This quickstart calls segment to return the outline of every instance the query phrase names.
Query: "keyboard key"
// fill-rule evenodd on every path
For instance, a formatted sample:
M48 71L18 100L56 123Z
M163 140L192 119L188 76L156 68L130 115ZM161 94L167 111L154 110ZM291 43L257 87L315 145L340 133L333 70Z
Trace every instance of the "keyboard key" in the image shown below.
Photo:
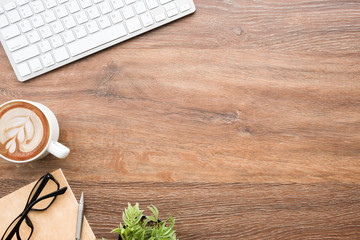
M99 28L96 22L97 21L92 21L90 22L89 22L85 24L89 33L93 33L99 31Z
M68 29L72 28L76 26L76 23L72 15L69 16L63 19L63 21L65 25L66 28Z
M169 17L170 17L174 16L178 14L178 10L176 8L174 9L173 9L167 12L168 16Z
M100 10L103 15L108 13L112 11L112 9L109 3L107 2L103 2L99 4L99 6Z
M124 15L125 19L128 19L134 16L135 15L133 10L131 6L127 6L123 8L122 11Z
M6 42L8 47L10 51L14 51L24 47L28 45L28 42L25 36L23 35L21 35Z
M102 17L98 20L100 27L104 29L105 28L109 27L111 24L107 16L104 16Z
M146 3L148 7L150 10L154 8L158 7L158 3L157 0L146 0Z
M43 40L45 41L40 42L38 45L40 49L41 52L44 53L50 51L52 49L50 44L48 40Z
M6 27L1 30L1 32L5 40L7 40L19 35L20 33L19 29L18 29L17 25L11 25L7 27Z
M63 46L63 42L61 37L59 35L55 35L57 36L52 36L54 37L50 38L50 42L52 43L53 48L57 48L58 47Z
M134 6L136 13L139 14L146 12L146 7L144 3L140 1L140 2L135 3Z
M190 4L186 3L187 4L180 5L179 10L180 8L180 12L184 12L190 9L190 7L191 9Z
M41 63L39 59L40 58L35 58L33 59L32 59L28 62L33 73L34 72L41 70L43 68Z
M68 15L68 13L66 7L63 5L59 5L59 6L54 9L54 10L56 14L59 19L64 17Z
M42 54L41 59L45 67L47 67L51 66L55 64L54 60L51 55L50 53L47 53L43 55Z
M165 7L165 11L169 11L175 8L176 8L176 4L173 2L167 4L163 7Z
M35 13L39 13L44 11L45 9L44 5L43 4L40 0L36 0L36 1L31 2L32 7Z
M44 25L44 22L41 16L42 15L36 15L32 17L31 20L32 23L35 28L37 28Z
M16 0L16 4L19 6L22 6L30 2L28 1L30 0Z
M67 3L68 8L70 12L70 13L74 13L79 11L80 9L79 5L78 5L77 1L73 0L71 0L71 1Z
M34 31L29 32L27 35L30 42L33 43L40 41L40 37L37 31L38 30L34 30Z
M112 12L110 15L109 14L111 20L113 23L114 24L118 23L122 21L122 17L120 13L117 11Z
M54 57L56 61L57 62L61 62L69 58L69 55L65 47L62 47L55 49L53 52Z
M80 24L84 23L88 21L88 19L85 13L86 12L82 12L82 11L77 13L76 12L75 17L77 21L79 25Z
M85 27L82 25L79 26L74 29L75 33L75 34L79 39L85 37L87 34Z
M130 19L126 21L126 25L130 33L132 33L141 29L142 27L140 22L138 18L136 17L131 19Z
M4 9L0 6L0 14L4 13Z
M88 9L88 14L90 18L90 19L94 19L100 16L100 14L97 7L95 6L92 7Z
M111 4L112 3L114 9L116 10L124 6L124 4L122 0L111 0Z
M33 15L33 13L29 5L26 5L24 6L19 9L20 11L20 13L23 18L27 18Z
M8 13L7 15L9 20L10 20L11 23L15 23L21 20L21 18L17 10L16 9L9 12Z
M62 21L57 21L52 23L51 22L51 27L53 31L55 34L58 33L63 32L64 30L64 28L61 22Z
M145 27L147 27L153 24L154 22L150 13L148 12L143 14L142 13L141 18L142 22Z
M0 28L2 28L8 25L9 23L5 15L0 15Z
M57 6L57 4L56 0L44 0L45 6L49 9L53 7Z
M28 67L27 63L23 63L18 65L17 64L17 68L19 72L19 74L23 77L29 75L31 72L30 68Z
M32 27L29 21L30 20L25 20L21 22L20 22L19 26L20 26L21 31L24 33L29 31L32 30Z
M36 45L32 45L21 49L16 52L13 53L12 56L15 62L15 63L19 63L31 58L32 58L40 54L40 53Z
M166 15L163 13L161 13L155 16L155 21L158 22L162 21L166 19Z
M51 36L52 34L51 30L49 26L45 26L39 29L40 33L40 35L41 35L43 39L45 39Z
M16 3L14 2L10 2L4 5L4 7L5 11L9 11L16 8Z
M64 41L67 43L69 43L75 40L75 37L72 31L71 30L66 32L63 34Z
M56 17L53 11L54 10L49 10L47 11L43 14L44 18L47 23L50 23L56 20Z
M103 30L87 36L87 37L76 41L69 44L68 47L71 56L75 56L97 47L126 35L127 33L123 25L124 24L117 24Z
M90 7L92 4L90 0L79 0L81 7L84 8Z

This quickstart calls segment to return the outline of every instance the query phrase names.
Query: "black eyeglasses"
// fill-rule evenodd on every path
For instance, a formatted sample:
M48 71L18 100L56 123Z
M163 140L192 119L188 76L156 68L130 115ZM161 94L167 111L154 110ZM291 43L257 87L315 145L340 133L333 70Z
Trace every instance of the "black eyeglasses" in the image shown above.
M49 208L55 200L58 195L64 194L67 189L67 187L60 188L58 181L49 173L48 173L39 179L31 191L24 209L22 213L17 217L13 221L8 227L0 240L12 240L15 235L17 240L21 240L30 239L33 232L34 228L33 224L27 214L31 211L43 211Z

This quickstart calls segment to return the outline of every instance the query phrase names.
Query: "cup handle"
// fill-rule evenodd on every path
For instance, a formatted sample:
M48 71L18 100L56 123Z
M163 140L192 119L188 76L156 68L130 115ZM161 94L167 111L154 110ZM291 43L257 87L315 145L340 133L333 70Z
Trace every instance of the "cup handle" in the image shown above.
M69 155L70 149L62 144L58 142L54 141L52 141L49 146L48 151L49 152L56 157L61 159L65 158Z

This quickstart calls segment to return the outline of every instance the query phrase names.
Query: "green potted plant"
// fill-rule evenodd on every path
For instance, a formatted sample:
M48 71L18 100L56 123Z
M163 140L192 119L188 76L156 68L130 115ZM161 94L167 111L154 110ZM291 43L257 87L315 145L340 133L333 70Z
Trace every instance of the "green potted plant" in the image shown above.
M122 218L123 218L123 225L121 222L119 227L111 231L119 234L119 240L177 240L174 228L175 220L170 214L166 220L160 221L159 218L159 211L154 205L148 206L148 208L152 214L150 215L143 215L144 210L140 210L138 202L133 206L128 202L128 207L124 210Z

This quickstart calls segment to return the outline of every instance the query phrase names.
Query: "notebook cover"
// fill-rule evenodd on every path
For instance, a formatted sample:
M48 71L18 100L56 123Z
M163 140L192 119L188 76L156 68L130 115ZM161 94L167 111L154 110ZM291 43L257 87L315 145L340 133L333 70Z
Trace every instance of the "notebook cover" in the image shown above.
M28 215L30 218L34 226L34 230L31 239L38 240L75 240L77 219L78 203L72 191L65 178L61 169L59 169L51 173L59 183L61 187L67 186L68 188L63 195L59 195L51 206L47 210L38 212L36 211L30 211ZM0 239L3 234L10 223L23 211L30 192L38 179L34 182L21 188L14 192L0 199L0 211L1 215L0 220ZM85 217L84 218L81 239L84 240L95 240L95 236L92 231ZM85 209L86 207L86 194L85 196Z

